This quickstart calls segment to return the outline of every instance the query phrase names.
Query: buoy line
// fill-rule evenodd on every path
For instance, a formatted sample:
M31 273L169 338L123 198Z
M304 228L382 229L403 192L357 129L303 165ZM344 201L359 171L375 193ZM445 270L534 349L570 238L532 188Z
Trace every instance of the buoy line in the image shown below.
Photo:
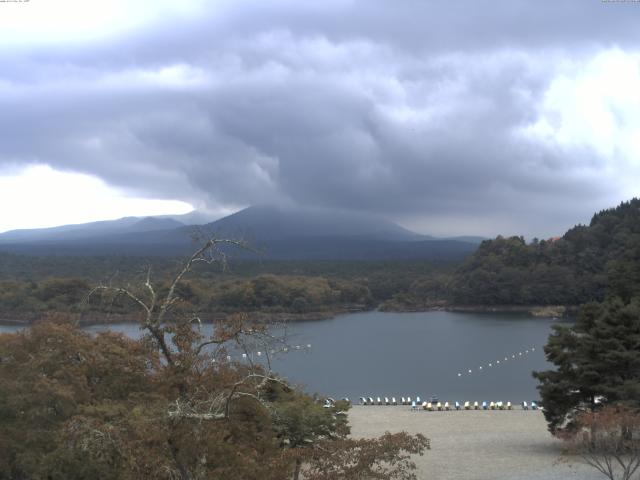
M254 352L230 355L223 356L222 358L212 358L211 363L216 363L240 361L255 360L271 355L272 356L281 353L288 353L294 351L309 351L313 345L310 344L303 345L287 346L276 349L271 349L263 351L258 351Z
M498 367L511 360L519 359L526 356L530 353L535 352L535 347L530 347L530 348L507 355L496 360L479 366L474 369L466 369L466 375L470 375L474 373L474 371L478 372L482 372L485 368L494 368ZM463 372L458 372L456 377L463 377Z

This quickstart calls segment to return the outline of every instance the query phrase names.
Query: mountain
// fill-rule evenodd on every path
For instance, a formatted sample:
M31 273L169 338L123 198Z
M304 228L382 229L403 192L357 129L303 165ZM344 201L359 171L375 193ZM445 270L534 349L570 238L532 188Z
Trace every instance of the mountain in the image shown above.
M109 235L129 233L168 230L185 226L182 222L168 218L144 217L126 217L117 220L103 221L47 228L13 230L0 234L0 244L8 244L20 242L55 242L94 238Z
M8 252L39 255L186 255L194 249L193 237L194 231L221 238L243 239L260 252L259 258L275 260L375 260L408 259L459 260L473 252L477 246L473 242L435 238L418 234L374 215L316 209L253 206L216 221L196 226L186 226L172 218L152 217L141 219L128 218L115 221L33 230L8 232L0 236L0 249ZM235 256L257 258L255 253L234 252Z
M242 237L261 242L284 238L335 237L366 237L379 240L400 241L423 240L433 239L433 237L420 235L374 215L321 209L299 208L285 208L270 206L253 206L206 225L209 230L221 236Z

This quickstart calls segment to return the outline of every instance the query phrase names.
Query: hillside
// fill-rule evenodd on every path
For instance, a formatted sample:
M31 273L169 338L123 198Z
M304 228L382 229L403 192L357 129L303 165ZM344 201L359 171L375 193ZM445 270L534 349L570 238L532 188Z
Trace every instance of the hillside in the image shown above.
M559 304L576 305L593 300L601 300L608 294L614 294L626 299L640 292L640 199L635 198L612 209L604 210L594 215L589 225L579 225L566 232L561 238L552 240L535 240L528 244L521 237L499 238L483 242L475 253L467 259L451 278L447 287L449 299L452 303L485 305L504 304L526 305L537 304Z

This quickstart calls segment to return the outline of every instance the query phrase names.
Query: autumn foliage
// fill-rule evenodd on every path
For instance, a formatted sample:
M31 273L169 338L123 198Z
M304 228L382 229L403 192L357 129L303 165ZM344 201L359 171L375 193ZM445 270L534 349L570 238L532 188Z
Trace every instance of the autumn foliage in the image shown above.
M247 350L256 346L266 353L272 344L287 340L272 337L267 326L248 320L246 315L236 314L216 324L210 334L205 334L198 315L185 309L181 298L183 281L197 262L211 262L212 239L193 254L166 290L154 287L149 270L144 283L135 287L98 286L91 292L109 301L123 297L139 307L142 336L139 341L111 332L91 335L78 328L74 318L58 314L17 333L0 335L0 480L177 479L271 480L303 477L307 480L350 479L416 479L410 455L423 453L430 445L423 435L389 434L374 440L349 439L348 402L325 403L293 388L269 369L271 364L226 361L230 349Z

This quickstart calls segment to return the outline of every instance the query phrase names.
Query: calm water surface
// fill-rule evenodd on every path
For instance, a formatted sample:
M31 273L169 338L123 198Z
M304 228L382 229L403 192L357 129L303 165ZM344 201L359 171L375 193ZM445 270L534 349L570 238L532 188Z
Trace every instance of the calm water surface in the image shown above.
M273 363L274 369L291 381L302 385L309 393L318 392L336 397L385 396L422 396L438 395L442 400L499 400L517 402L539 398L530 371L550 368L545 360L542 348L555 321L516 314L491 314L436 312L406 313L368 312L338 316L330 320L293 323L288 329L290 344L313 345L309 351L294 351L278 356ZM111 329L137 338L141 333L136 323L109 326L99 325L85 329L94 332ZM18 330L14 327L0 326L0 332Z

